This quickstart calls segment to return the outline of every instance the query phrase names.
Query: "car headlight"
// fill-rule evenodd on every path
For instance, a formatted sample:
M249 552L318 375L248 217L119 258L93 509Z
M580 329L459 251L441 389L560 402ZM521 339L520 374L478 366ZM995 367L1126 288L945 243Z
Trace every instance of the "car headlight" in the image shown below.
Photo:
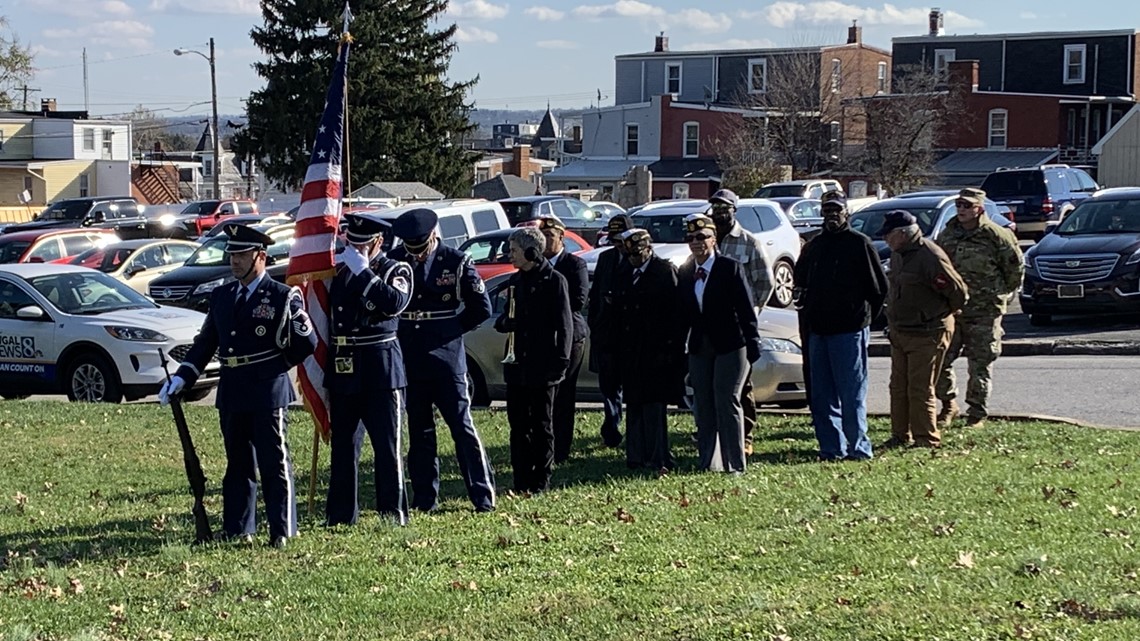
M171 214L164 214L159 219L160 224L166 227L174 225L177 219L175 215Z
M761 340L761 349L765 351L781 353L800 354L802 353L800 346L790 340L764 337Z
M1140 262L1140 249L1138 249L1129 256L1125 263L1127 265L1131 265Z
M1034 253L1030 252L1025 252L1023 255L1023 267L1026 272L1036 271L1035 260L1036 257Z
M108 334L117 339L128 341L155 342L166 342L171 340L168 336L156 331L143 328L126 326L105 326L104 328Z
M195 288L193 292L193 295L209 293L226 281L223 277L202 283Z

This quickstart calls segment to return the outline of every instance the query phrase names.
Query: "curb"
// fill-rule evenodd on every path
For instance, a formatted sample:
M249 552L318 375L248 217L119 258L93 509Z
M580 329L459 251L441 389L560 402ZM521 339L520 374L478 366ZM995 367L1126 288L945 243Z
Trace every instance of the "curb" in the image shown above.
M1003 342L1001 355L1006 357L1029 356L1135 356L1140 355L1140 341L1095 341L1055 340L1033 340L1015 339ZM890 345L888 341L871 341L868 352L871 357L890 357Z
M987 421L1023 422L1051 422L1086 428L1119 431L1140 431L1140 426L1119 426L1098 424L1067 417L1030 413L1002 413L987 415ZM758 408L758 413L769 415L810 416L810 411L806 409L796 410L769 408ZM876 418L889 419L891 415L887 412L868 412L868 418Z

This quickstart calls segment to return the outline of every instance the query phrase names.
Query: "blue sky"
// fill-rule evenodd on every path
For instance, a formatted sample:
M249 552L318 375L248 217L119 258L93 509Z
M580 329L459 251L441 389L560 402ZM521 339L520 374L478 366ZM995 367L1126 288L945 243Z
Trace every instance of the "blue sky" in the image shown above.
M571 109L595 102L600 88L603 104L613 104L613 55L651 50L655 34L665 30L673 49L733 48L841 42L854 18L864 27L864 41L889 50L892 36L924 34L931 4L942 6L947 34L1133 28L1140 26L1140 5L1133 0L1105 0L1079 3L1063 0L1014 1L976 0L884 3L855 0L581 0L452 0L442 22L458 24L459 47L451 66L452 78L481 77L473 96L479 108L536 109L546 105ZM94 114L122 114L140 103L166 116L204 114L209 111L209 76L206 61L196 56L174 57L172 49L183 46L204 51L211 35L217 42L219 110L227 115L243 113L242 99L262 84L249 65L261 55L249 38L249 30L261 20L257 0L11 0L0 7L12 30L35 51L38 72L30 87L40 90L32 98L55 97L61 109L82 109L84 101L81 56L84 46L88 51L90 111Z

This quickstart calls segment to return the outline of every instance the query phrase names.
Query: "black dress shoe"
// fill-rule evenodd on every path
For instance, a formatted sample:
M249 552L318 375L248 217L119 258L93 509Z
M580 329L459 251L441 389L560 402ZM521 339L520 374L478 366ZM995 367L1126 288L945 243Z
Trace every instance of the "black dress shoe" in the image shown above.
M287 544L287 537L281 536L277 536L272 538L269 544L272 547L276 549L284 549Z
M215 536L215 541L226 543L235 543L248 544L253 542L253 535L249 534L237 534L225 532L218 532Z

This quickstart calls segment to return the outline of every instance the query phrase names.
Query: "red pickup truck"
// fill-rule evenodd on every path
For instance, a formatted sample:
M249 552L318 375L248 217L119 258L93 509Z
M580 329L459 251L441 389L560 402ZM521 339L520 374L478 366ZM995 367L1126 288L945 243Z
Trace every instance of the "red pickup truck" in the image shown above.
M250 200L205 200L188 203L177 215L164 215L147 223L152 227L150 237L190 238L201 236L229 216L259 214L257 204Z

